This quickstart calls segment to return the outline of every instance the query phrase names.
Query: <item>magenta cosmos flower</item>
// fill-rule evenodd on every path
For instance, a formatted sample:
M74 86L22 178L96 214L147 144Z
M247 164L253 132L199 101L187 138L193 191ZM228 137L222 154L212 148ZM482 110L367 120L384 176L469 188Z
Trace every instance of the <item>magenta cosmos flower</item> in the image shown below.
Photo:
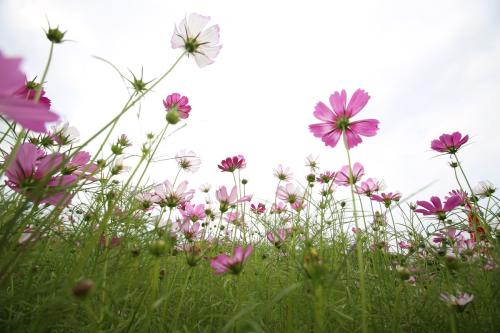
M451 134L442 134L438 139L431 141L431 149L432 149L438 152L444 153L455 154L461 146L465 144L469 139L468 135L462 137L462 134L459 132L455 132Z
M258 215L265 213L266 209L265 205L262 203L258 203L258 205L252 204L251 203L250 211Z
M451 211L455 208L463 203L463 201L461 197L457 195L449 197L445 202L443 207L443 205L440 198L435 196L431 196L430 202L424 201L417 201L417 205L423 208L415 209L415 212L421 213L426 216L430 215L434 215L441 221L446 219L446 214Z
M401 198L401 194L399 192L395 192L395 193L390 192L388 193L381 193L380 195L374 194L370 197L372 199L371 200L379 202L384 203L385 207L389 208L391 204L394 200L394 202L398 202Z
M218 25L214 25L206 29L204 29L210 20L210 16L203 16L192 12L188 17L183 19L178 26L175 26L173 35L171 41L172 49L180 48L184 49L188 56L192 55L200 68L213 63L213 59L217 56L222 46L216 44L219 44L220 30Z
M357 162L353 164L352 171L352 176L351 178L349 167L349 165L344 165L341 169L337 174L336 178L335 179L335 183L342 186L350 186L350 184L356 184L364 175L364 167L359 163Z
M241 155L236 155L238 156L229 157L224 160L222 160L220 165L218 165L218 168L223 172L233 172L238 169L242 169L246 167L246 163L245 158Z
M186 96L182 96L178 93L174 93L167 96L166 100L162 101L167 112L166 119L170 124L176 124L182 119L187 119L191 110L191 106L188 105L189 101Z
M21 59L17 58L6 58L0 51L0 114L28 129L38 132L47 132L46 123L55 121L60 117L52 112L42 103L36 103L25 96L19 95L18 92L19 88L25 84L25 75L19 69Z
M39 84L34 81L28 81L13 94L16 95L28 100L34 101L34 100L36 96L37 89L41 89L40 97L39 98L38 103L39 103L45 106L47 111L49 110L51 106L51 102L49 98L45 97L45 91Z
M63 159L63 155L59 153L55 153L46 155L44 151L29 143L24 143L20 147L16 154L14 161L8 168L5 174L7 178L6 183L11 189L24 195L32 201L54 205L60 204L64 205L68 204L71 198L67 195L69 187L75 184L78 177L72 174L68 175L58 175L54 176L61 168ZM65 196L67 197L65 201L61 202Z
M379 121L374 119L361 120L351 122L351 118L361 111L368 101L370 97L364 90L359 89L353 94L346 108L346 93L343 89L341 93L336 92L330 96L330 101L333 111L327 106L323 102L319 102L315 107L314 116L324 123L313 124L308 127L314 136L320 138L328 146L335 147L343 133L345 134L348 148L350 149L362 142L361 135L370 137L376 135L378 128Z
M226 254L219 255L211 261L211 267L215 270L214 274L219 275L226 273L239 274L243 268L243 264L254 249L250 244L245 250L240 246L235 248L231 257Z

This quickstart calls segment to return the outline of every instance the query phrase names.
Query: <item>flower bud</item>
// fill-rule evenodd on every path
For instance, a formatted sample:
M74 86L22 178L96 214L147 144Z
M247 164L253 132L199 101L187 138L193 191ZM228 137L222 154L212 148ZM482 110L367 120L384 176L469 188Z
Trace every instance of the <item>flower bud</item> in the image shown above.
M153 255L157 256L161 256L166 250L166 245L165 241L161 240L155 240L150 246L150 251Z
M168 123L173 125L177 124L180 120L181 119L178 112L175 108L172 108L172 109L168 111L166 115L166 119Z
M73 293L76 297L84 297L89 294L89 293L92 289L94 285L91 279L84 279L80 281L73 287L72 291Z
M49 26L49 30L46 33L46 37L53 43L57 43L55 44L62 43L63 41L63 39L66 32L61 32L58 27L54 28L50 28Z

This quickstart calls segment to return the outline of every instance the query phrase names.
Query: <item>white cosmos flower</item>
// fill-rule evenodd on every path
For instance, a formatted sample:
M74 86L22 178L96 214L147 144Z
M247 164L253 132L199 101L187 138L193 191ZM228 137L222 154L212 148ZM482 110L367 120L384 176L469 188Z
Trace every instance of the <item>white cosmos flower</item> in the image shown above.
M192 12L188 17L183 19L178 26L175 26L173 35L171 40L172 48L183 48L189 55L193 55L199 67L203 67L214 62L213 60L218 54L222 46L223 45L217 45L219 41L219 25L214 25L204 30L210 19L210 16L203 16Z

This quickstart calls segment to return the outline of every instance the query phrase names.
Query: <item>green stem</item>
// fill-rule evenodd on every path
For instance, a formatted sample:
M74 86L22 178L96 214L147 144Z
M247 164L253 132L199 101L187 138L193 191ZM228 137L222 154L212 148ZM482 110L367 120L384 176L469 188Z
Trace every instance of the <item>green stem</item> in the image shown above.
M362 308L361 318L362 320L362 333L368 333L368 327L367 316L368 312L365 282L364 261L362 249L361 237L361 233L357 232L356 235L356 242L357 258L359 269L360 288ZM353 177L352 165L351 160L349 149L345 132L344 131L343 138L345 147L347 154L348 160L351 192L352 203L353 207L353 214L356 228L359 229L358 217L357 215L354 186Z

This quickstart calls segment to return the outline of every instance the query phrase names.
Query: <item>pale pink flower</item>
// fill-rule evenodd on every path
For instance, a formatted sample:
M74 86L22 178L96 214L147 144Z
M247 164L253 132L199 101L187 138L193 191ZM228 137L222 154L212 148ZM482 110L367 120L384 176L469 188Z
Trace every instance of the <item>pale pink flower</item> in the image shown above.
M198 238L201 232L200 229L200 223L198 222L192 224L188 221L182 223L180 222L177 223L179 231L183 234L186 239L191 240Z
M302 200L302 195L300 189L293 184L289 183L284 186L279 186L277 190L277 197L282 200L292 205L293 204L297 202L301 202Z
M206 183L202 184L199 188L199 189L201 192L208 193L210 191L211 187L212 186L208 183Z
M231 206L237 203L244 202L248 202L252 199L252 195L247 195L238 200L237 199L237 189L234 185L229 195L227 189L225 186L221 186L217 191L216 189L216 199L219 201L220 205L220 211L223 213L227 211Z
M473 301L474 297L472 294L470 295L467 293L463 293L459 292L455 297L455 295L451 295L447 293L441 293L440 296L441 300L445 301L447 304L451 306L456 308L460 312L464 310L467 305L468 304Z
M202 67L214 63L213 59L217 56L222 46L217 44L219 43L219 25L214 25L204 30L210 19L210 17L192 13L188 17L183 19L178 26L175 26L173 35L171 41L172 48L183 48L188 55L193 55L198 66Z
M385 187L382 181L379 181L373 178L369 178L365 181L361 182L359 186L357 184L356 189L356 193L361 194L363 194L369 197L371 197L372 194L377 192L381 190Z
M388 193L381 193L380 195L374 194L370 197L372 199L371 200L383 203L388 209L392 203L393 202L398 202L401 198L401 193L397 192L393 193L394 192L390 192Z
M335 183L342 186L350 186L350 184L356 184L364 175L364 168L360 163L356 162L352 167L352 176L351 178L349 167L349 165L344 165L341 169L337 174L336 178L335 179Z
M269 242L270 242L274 245L279 248L286 241L288 234L289 236L292 232L291 228L290 230L289 228L286 229L277 229L276 231L272 231L268 232L266 236Z
M286 212L286 205L282 202L280 202L276 204L273 204L271 208L271 212L277 214L282 214L280 213Z
M252 253L253 249L252 245L250 245L244 249L240 246L235 248L231 257L226 254L221 254L214 258L211 262L211 267L215 270L214 274L219 275L226 273L239 274L243 268L243 264L251 253Z
M463 138L461 132L455 132L451 134L442 134L439 138L432 141L431 144L431 149L435 150L435 151L444 153L455 154L461 146L465 144L469 140L468 134Z
M157 203L160 200L158 196L154 193L144 192L146 193L140 193L136 195L136 199L140 202L142 207L144 210L148 210L152 209L153 204Z
M240 214L237 210L236 212L229 212L224 216L224 220L230 223L237 225L239 221L237 220L240 218Z
M180 168L188 172L192 172L193 173L199 170L201 163L201 159L192 151L181 150L179 153L177 153L175 158Z
M306 157L306 162L305 166L311 168L312 171L315 171L318 167L318 161L317 161L319 157L317 156L315 157L311 154Z
M48 109L46 104L38 103L17 94L16 93L20 87L24 85L25 81L25 75L19 70L21 58L7 58L0 51L0 73L2 73L0 77L0 114L28 129L37 132L46 132L46 123L53 122L57 120L59 116Z
M342 135L345 134L348 148L350 149L362 142L361 135L370 137L376 135L378 128L379 121L374 119L361 120L352 122L349 120L362 110L367 103L370 97L364 90L359 89L353 94L346 108L346 93L343 89L341 93L336 92L330 96L330 102L332 110L326 106L323 102L319 102L315 107L314 116L324 123L313 124L308 127L315 137L321 138L325 145L335 147Z
M158 204L162 207L166 206L170 208L174 208L183 203L191 200L195 191L193 190L187 190L188 181L184 181L179 184L175 190L174 187L167 179L166 181L158 185L154 188L155 193L159 198Z
M233 172L238 169L242 169L246 167L246 163L245 158L241 155L236 155L238 156L229 157L224 160L222 160L220 165L218 165L218 168L223 172Z
M463 199L459 196L455 196L449 197L443 205L439 197L434 196L430 198L430 202L422 201L417 201L417 205L423 207L414 210L427 216L430 215L435 215L440 220L446 220L446 214L451 211L455 208L463 203Z
M291 172L289 167L283 168L284 167L280 164L275 170L274 168L274 176L280 180L281 181L287 181L292 179L293 173Z

